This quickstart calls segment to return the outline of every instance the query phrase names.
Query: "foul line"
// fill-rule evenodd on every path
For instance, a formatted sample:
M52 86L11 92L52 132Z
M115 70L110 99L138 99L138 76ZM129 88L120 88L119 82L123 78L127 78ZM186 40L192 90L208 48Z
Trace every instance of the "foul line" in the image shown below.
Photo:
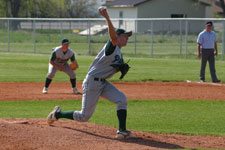
M225 86L225 84L221 83L216 83L202 82L198 82L187 80L185 81L188 83L194 83L198 84L207 85L220 86Z

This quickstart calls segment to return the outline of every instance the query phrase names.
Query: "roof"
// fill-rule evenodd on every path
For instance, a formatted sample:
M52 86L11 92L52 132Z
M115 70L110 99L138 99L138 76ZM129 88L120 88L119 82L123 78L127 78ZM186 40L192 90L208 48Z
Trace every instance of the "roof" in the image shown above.
M211 6L212 5L212 1L208 0L194 0L197 1L208 6ZM215 1L216 0L214 0L214 1Z
M113 0L115 1L107 2L106 2L105 6L112 7L133 7L148 1L150 0Z
M134 7L138 5L146 2L150 0L115 0L113 1L106 1L106 2L105 6L112 7ZM210 1L208 0L192 0L194 1L198 1L203 4L208 5L210 5Z

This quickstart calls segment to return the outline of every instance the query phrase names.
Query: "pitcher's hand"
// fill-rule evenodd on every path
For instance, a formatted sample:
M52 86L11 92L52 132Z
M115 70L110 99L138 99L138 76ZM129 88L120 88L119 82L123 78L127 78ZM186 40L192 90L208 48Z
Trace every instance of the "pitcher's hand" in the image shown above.
M108 13L106 8L104 7L99 7L98 10L101 15L106 18L107 16L108 18Z

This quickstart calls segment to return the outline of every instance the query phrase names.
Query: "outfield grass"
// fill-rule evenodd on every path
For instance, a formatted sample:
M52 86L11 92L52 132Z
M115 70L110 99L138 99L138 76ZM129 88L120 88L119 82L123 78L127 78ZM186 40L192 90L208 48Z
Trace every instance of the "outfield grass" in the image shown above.
M198 100L194 101L187 100L189 101L171 100L164 101L156 100L147 101L133 100L129 100L128 105L128 114L127 125L128 129L150 132L155 133L172 133L194 135L216 135L225 136L225 130L224 126L225 122L225 101L204 101ZM81 106L81 101L77 100L69 100L65 101L0 101L0 118L45 118L55 105L61 105L63 110L80 110ZM116 115L116 105L104 100L99 102L97 106L96 111L90 121L91 122L108 126L117 127L118 123Z
M185 48L183 43L183 47L181 56L180 54L180 47L179 43L154 43L154 46L153 51L151 56L151 43L144 43L140 42L136 44L136 52L135 49L135 44L133 43L128 43L127 46L122 49L123 54L124 56L135 57L141 57L148 58L150 57L157 58L161 57L166 58L185 58ZM23 43L18 42L16 43L10 43L10 52L17 53L29 53L46 54L51 53L52 49L53 48L61 44L57 43L36 43L36 46L32 43L27 42L23 42ZM91 43L90 46L90 53L89 50L87 41L82 43L71 43L70 46L77 54L82 55L89 55L94 56L102 49L105 44L106 43ZM187 58L195 59L197 56L197 50L196 43L190 43L188 46ZM0 52L7 52L8 50L8 43L0 43ZM221 58L222 48L222 44L218 44L219 50L219 55ZM34 47L36 47L35 49L34 51Z
M181 41L179 33L172 33L168 32L168 33L155 34L154 37L153 45L152 47L151 37L150 33L136 33L136 41L134 36L130 37L127 46L123 48L123 55L131 57L152 57L156 58L160 57L167 58L173 57L180 58L185 58L185 39L183 34ZM36 34L34 36L33 30L24 30L14 30L10 32L10 51L18 53L22 52L25 53L34 53L34 51L39 54L45 54L50 53L52 48L57 46L60 42L61 36L60 30L53 30L46 29L40 30L36 30ZM63 30L62 36L70 39L71 43L71 48L79 54L82 55L96 55L102 48L109 38L107 34L94 35L90 36L90 50L88 44L88 36L82 36L78 34L73 33L72 30ZM187 50L188 58L194 58L193 55L197 56L197 48L196 44L197 34L189 34L187 42ZM0 38L0 52L8 52L8 33L7 29L0 29L0 34L2 35ZM221 32L217 32L219 54L221 55L222 51ZM182 48L182 55L180 55L180 45ZM34 37L36 37L36 45L34 45ZM153 46L153 52L151 52L152 48ZM179 44L182 43L182 46Z
M130 63L131 68L129 72L122 81L136 81L134 82L143 81L184 81L188 80L197 81L199 80L200 60L180 59L164 59L142 58L135 58L125 57L125 61L131 59ZM49 55L31 54L26 54L4 53L0 53L0 83L5 81L10 82L35 82L44 81L48 70ZM90 65L94 58L95 57L89 56L76 56L79 63L80 67L76 72L78 81L82 81L87 73L89 65ZM218 77L223 80L225 77L225 61L216 61L216 65L217 73ZM53 81L67 81L69 80L66 74L58 71ZM211 81L211 80L208 66L206 69L206 80ZM120 73L119 73L109 80L112 81L121 81L118 80Z

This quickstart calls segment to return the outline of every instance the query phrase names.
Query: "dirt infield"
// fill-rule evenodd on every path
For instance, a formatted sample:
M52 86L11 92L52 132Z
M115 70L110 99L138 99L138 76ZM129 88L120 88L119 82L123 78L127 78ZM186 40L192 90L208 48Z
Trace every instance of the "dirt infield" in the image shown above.
M156 134L133 131L131 132L139 138L130 140L124 140L120 141L115 139L116 128L108 127L91 123L82 123L68 120L58 121L51 126L47 125L44 119L0 119L0 150L8 149L9 150L34 150L32 149L41 150L69 150L73 149L80 150L85 150L89 149L94 150L99 150L103 149L112 150L116 149L126 150L169 149L178 149L189 148L193 149L198 148L212 148L216 149L225 148L225 137L221 136L196 136L178 135L174 134L170 135L166 134ZM200 99L205 100L225 100L225 84L216 84L206 83L202 84L198 83L171 83L149 82L144 83L112 83L126 94L128 99L144 99L149 100L153 99L168 100L166 99L196 100ZM69 83L62 83L53 82L47 95L41 93L44 83L8 83L0 82L0 101L25 100L56 100L77 99L81 99L81 95L79 96L73 94ZM81 89L81 83L78 83L78 88Z
M225 84L198 83L171 82L144 82L134 83L127 82L123 83L112 83L124 93L125 93L128 99L143 99L148 100L155 99L166 100L171 99L192 100L196 100L200 99L205 100L225 100ZM72 90L69 83L59 82L53 82L50 88L48 94L41 94L44 83L35 83L37 82L26 83L0 82L0 96L1 94L0 100L5 100L9 101L14 100L60 100L77 99L81 99L81 95L77 96L77 95L72 94ZM81 91L81 83L78 83L78 87Z
M156 134L140 132L133 131L133 134L138 137L137 139L127 140L118 140L114 139L116 130L115 128L107 127L101 125L97 125L92 123L81 123L73 121L60 121L56 122L53 126L48 126L45 122L45 120L39 119L0 119L0 138L1 144L0 149L3 150L7 149L18 150L31 150L35 149L40 150L73 150L71 149L80 150L89 150L87 149L96 150L131 150L164 149L203 148L225 148L225 137L211 136L194 136L176 135Z

